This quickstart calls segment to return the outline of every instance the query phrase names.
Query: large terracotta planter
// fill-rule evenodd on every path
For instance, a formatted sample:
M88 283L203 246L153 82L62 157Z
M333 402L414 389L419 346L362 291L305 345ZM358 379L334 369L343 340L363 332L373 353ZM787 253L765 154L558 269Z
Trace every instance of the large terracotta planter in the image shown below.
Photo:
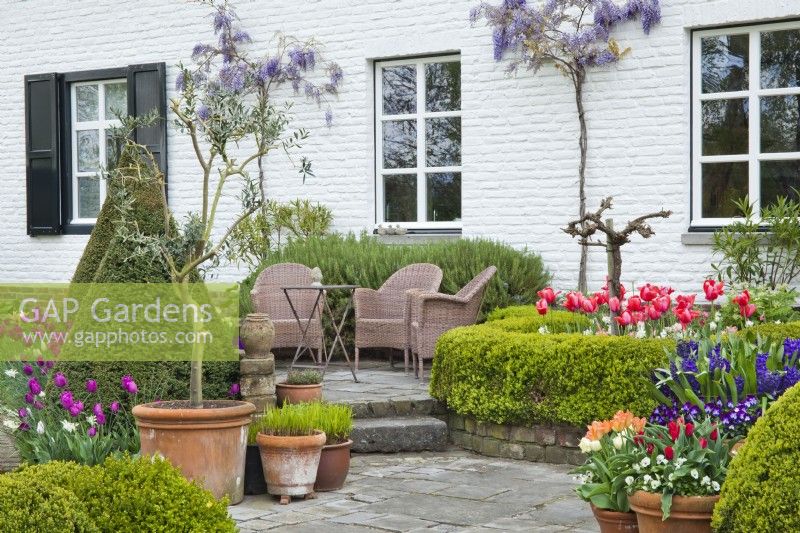
M313 435L303 436L279 436L260 433L256 436L260 450L264 474L269 494L282 496L281 503L289 503L291 496L297 496L313 494L322 448L326 439L325 433L321 431L315 431Z
M247 429L256 407L247 402L228 400L204 401L203 408L189 408L189 401L167 401L136 405L132 411L140 432L141 450L142 455L161 454L182 471L184 476L200 483L218 498L228 496L231 504L239 503L243 498L245 457L247 441Z
M650 493L643 491L637 491L629 497L630 508L636 512L640 533L711 533L711 520L714 507L719 499L719 495L709 496L674 496L670 513L670 517L666 520L662 520L661 499L661 493Z
M292 385L285 383L276 383L276 398L278 406L286 403L293 404L320 401L322 398L322 384Z
M275 334L274 325L269 315L265 313L250 313L241 321L239 334L244 346L245 352L247 357L252 357L260 355L265 356L270 353Z
M350 451L353 440L347 440L346 442L328 445L323 446L315 483L314 487L316 491L331 491L340 489L343 486L349 471L350 461Z
M637 515L633 512L621 512L598 508L592 504L591 508L600 528L601 533L635 533L639 531L637 519Z
M246 451L244 483L245 483L244 492L245 495L258 495L267 493L267 490L259 447L256 445L248 445Z

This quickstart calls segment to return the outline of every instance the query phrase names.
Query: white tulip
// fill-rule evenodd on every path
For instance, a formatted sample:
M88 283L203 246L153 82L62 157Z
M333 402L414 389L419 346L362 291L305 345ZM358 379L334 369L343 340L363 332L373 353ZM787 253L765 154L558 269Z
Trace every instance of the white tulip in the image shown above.
M589 453L592 449L591 440L586 437L582 437L580 441L578 446L583 453Z
M5 370L5 375L12 378L15 378L18 374L17 370L13 369L9 369Z
M45 433L45 427L43 421L39 421L37 424L36 429L37 433L41 435Z
M612 442L614 446L617 450L621 449L624 443L624 439L622 435L618 434L613 438Z

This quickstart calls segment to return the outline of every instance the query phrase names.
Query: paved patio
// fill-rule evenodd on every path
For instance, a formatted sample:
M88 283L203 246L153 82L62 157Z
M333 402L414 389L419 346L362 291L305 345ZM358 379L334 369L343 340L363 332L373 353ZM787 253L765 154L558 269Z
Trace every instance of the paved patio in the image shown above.
M570 467L490 458L455 449L441 453L362 454L353 456L350 474L343 490L318 494L317 499L296 501L283 507L275 499L267 496L248 496L240 505L230 507L231 516L236 519L243 533L267 530L281 532L423 532L478 532L523 531L588 533L599 531L588 505L576 497L573 491L575 482L568 473Z

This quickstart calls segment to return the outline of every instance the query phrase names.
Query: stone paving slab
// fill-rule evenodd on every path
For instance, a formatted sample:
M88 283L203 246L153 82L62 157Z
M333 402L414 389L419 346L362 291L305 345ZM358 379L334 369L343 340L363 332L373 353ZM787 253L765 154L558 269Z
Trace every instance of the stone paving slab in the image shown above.
M248 496L240 505L229 507L243 533L258 531L362 533L395 532L476 532L525 531L591 533L599 531L588 505L574 494L575 483L566 466L483 457L464 450L450 449L444 452L422 452L391 454L354 454L351 463L351 475L342 490L318 494L316 499L293 501L290 505L280 506L275 498L267 496Z

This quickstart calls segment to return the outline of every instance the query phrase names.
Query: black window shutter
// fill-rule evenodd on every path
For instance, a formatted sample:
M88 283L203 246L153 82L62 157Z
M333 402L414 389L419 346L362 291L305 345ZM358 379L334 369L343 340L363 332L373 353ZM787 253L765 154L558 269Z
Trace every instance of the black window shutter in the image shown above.
M128 99L128 114L132 116L142 116L156 109L160 118L151 126L137 129L134 134L134 141L147 147L154 155L156 161L166 180L167 176L167 148L166 144L167 132L166 70L165 63L154 63L150 64L132 65L128 67L127 85Z
M27 208L27 233L32 236L58 234L62 232L61 215L61 187L59 141L60 122L58 76L55 72L50 74L32 75L24 77L25 94L26 172Z

